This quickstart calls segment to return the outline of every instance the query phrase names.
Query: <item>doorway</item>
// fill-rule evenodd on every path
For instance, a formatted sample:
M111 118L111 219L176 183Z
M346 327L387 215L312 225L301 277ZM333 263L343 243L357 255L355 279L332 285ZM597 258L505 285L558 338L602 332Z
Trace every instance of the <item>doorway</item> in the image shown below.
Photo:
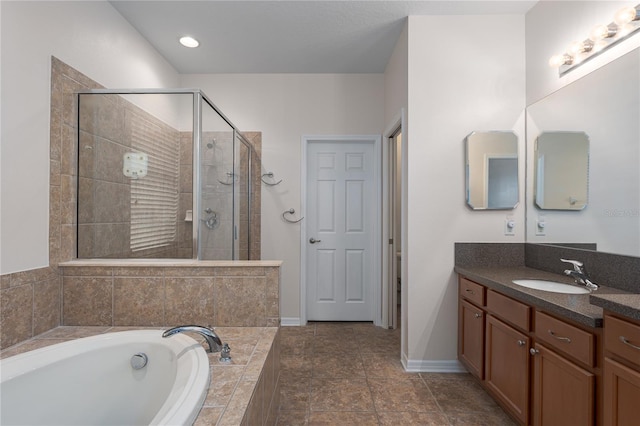
M381 182L379 169L381 138L377 136L317 136L303 138L303 161L302 186L305 217L301 232L301 323L308 321L371 321L379 325L380 311L380 228Z
M388 220L386 224L388 235L388 292L388 327L395 329L399 324L399 314L401 307L402 280L401 276L402 252L401 229L401 206L402 152L402 130L399 126L388 138L388 197L387 201L388 211Z

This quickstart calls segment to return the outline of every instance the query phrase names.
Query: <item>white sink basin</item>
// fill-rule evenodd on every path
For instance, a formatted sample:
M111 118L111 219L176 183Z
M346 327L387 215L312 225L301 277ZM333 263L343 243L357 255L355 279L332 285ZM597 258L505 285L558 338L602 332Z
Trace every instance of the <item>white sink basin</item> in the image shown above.
M585 287L580 287L575 285L567 284L551 281L532 279L521 279L517 280L512 280L513 283L524 287L541 290L558 293L573 294L585 294L590 293L590 290Z

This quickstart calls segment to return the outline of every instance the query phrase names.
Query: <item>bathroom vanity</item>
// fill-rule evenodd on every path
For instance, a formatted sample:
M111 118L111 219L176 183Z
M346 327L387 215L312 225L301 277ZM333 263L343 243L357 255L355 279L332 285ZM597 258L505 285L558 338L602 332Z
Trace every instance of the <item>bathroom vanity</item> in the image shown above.
M568 277L522 266L506 267L458 267L459 295L458 358L505 410L519 423L525 425L620 425L631 424L640 417L640 351L619 340L621 335L632 341L640 341L640 319L627 318L617 313L607 312L603 315L603 308L590 304L590 294L561 294L526 288L512 283L514 279L530 278L572 283ZM607 298L626 300L630 294L614 288L600 287L595 294Z

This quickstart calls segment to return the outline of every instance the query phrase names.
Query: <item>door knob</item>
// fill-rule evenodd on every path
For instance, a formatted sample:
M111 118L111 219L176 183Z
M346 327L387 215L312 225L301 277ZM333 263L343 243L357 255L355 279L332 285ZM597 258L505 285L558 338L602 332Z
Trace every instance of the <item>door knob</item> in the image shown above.
M321 240L316 240L315 238L311 237L309 240L310 243L313 244L321 242Z

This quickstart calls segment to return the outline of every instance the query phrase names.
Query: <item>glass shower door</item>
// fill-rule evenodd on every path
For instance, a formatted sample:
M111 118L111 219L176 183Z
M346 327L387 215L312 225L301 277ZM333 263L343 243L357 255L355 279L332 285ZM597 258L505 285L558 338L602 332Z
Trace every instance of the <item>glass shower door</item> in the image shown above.
M214 109L206 100L202 104L201 134L199 152L201 174L199 189L195 195L199 197L198 210L199 224L198 229L199 259L204 260L234 260L233 244L234 240L234 191L238 178L234 170L234 129Z

